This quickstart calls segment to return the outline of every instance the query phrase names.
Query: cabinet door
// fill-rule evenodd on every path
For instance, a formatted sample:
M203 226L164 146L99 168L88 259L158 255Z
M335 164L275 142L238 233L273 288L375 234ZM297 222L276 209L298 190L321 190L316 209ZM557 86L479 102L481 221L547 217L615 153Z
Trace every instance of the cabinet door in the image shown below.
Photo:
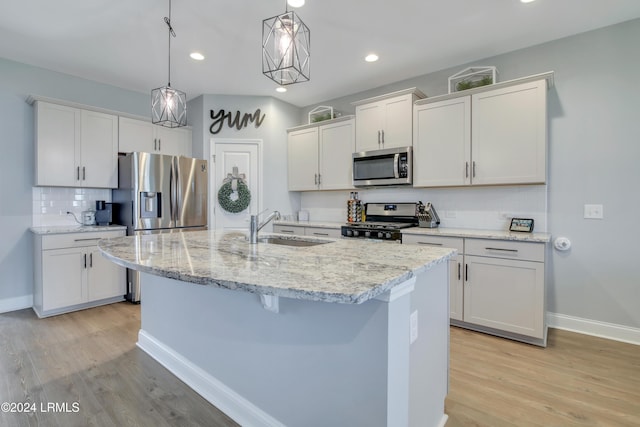
M381 141L381 133L384 121L384 104L380 102L373 103L356 106L356 152L376 150L382 148Z
M317 183L318 177L318 127L314 127L296 131L293 131L288 134L288 185L289 191L295 191L316 190L318 187Z
M347 189L353 188L352 184L353 180L352 175L352 155L355 150L355 133L354 120L350 120L319 127L319 159L320 189L328 190Z
M499 184L544 183L546 178L546 136L547 132L546 105L546 81L542 80L472 95L472 176L472 184Z
M544 263L527 261L521 261L465 255L464 316L464 321L483 326L537 338L543 338L544 294Z
M100 251L96 246L87 251L88 253L87 285L88 293L88 301L93 301L120 296L124 296L126 292L126 270L103 257Z
M80 110L74 108L38 101L36 105L36 176L35 183L39 186L61 186L74 187L80 185L77 166L80 159L80 129L81 117Z
M86 291L84 287L86 272L85 262L86 256L85 248L68 248L43 251L42 257L43 299L42 309L45 311L80 304L86 301Z
M81 160L79 165L81 170L81 183L82 187L101 188L118 188L117 154L118 150L118 117L116 116L92 111L82 110L81 115Z
M296 235L304 235L305 228L300 226L275 225L273 225L273 231L274 233L278 233Z
M414 186L436 187L441 186L458 186L470 183L471 142L471 100L469 96L465 97L417 106L414 110L414 161L413 166Z
M119 146L118 151L123 153L134 152L149 152L153 153L158 151L154 127L153 123L123 117L119 117Z
M183 128L173 129L160 126L156 126L156 135L159 152L163 154L179 156L191 157L192 150L191 137L191 131Z
M386 149L390 148L412 146L412 135L413 129L412 125L413 117L413 94L407 94L383 101L384 121L382 129L383 133L382 138L382 148Z

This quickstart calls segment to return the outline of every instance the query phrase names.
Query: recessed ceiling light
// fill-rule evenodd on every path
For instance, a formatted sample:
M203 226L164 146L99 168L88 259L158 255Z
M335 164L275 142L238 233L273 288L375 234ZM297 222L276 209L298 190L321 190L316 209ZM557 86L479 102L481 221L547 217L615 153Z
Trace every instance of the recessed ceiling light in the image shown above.
M373 54L370 54L365 57L365 61L370 62L374 62L378 60L379 59L378 55L371 53Z
M535 1L533 0L519 0L523 3L529 3Z
M294 7L301 7L305 4L305 0L288 0L287 3L289 6Z
M287 91L288 90L284 87L280 87L276 88L276 91L280 93L283 93Z
M190 55L190 56L192 59L200 61L205 59L204 55L198 52L192 52Z

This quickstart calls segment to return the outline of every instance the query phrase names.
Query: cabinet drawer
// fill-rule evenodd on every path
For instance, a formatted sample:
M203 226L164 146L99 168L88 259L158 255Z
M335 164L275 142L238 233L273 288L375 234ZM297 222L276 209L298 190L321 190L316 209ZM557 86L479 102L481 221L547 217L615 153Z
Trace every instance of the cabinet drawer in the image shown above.
M115 230L111 231L87 232L50 235L42 235L42 249L46 250L63 248L92 246L96 245L99 240L103 238L111 238L125 235L125 230Z
M458 255L462 255L464 252L464 238L435 236L422 234L402 234L402 244L415 244L431 246L454 248L458 251Z
M340 229L335 229L319 227L305 227L305 235L311 236L337 238L341 237L341 233Z
M526 260L540 262L544 262L545 247L545 243L520 242L504 240L480 239L475 239L467 238L465 244L465 255L472 255L488 257Z
M273 227L273 232L276 233L288 234L297 235L304 235L304 227L293 226L275 225Z

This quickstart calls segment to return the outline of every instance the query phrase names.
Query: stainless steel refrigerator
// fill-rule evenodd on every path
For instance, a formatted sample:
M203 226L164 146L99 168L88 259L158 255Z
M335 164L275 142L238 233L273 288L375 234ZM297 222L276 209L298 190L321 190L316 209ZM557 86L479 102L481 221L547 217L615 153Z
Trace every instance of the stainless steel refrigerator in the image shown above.
M206 160L176 156L136 152L119 157L119 188L113 191L112 198L117 207L114 217L115 223L127 226L127 235L207 230L208 169ZM133 270L127 270L128 285L126 299L133 302L140 302L140 290L139 273Z

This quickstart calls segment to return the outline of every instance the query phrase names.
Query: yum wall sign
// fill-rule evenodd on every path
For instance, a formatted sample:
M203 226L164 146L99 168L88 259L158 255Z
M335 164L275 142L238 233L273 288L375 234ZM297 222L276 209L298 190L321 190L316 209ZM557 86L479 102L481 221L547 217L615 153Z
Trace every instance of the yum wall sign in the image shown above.
M248 127L250 124L254 124L256 128L260 127L267 115L262 113L259 108L253 113L241 113L239 110L234 113L231 111L226 111L223 109L217 111L213 110L210 110L210 116L213 121L210 127L210 134L216 134L220 132L225 124L230 128L235 128L238 130Z

